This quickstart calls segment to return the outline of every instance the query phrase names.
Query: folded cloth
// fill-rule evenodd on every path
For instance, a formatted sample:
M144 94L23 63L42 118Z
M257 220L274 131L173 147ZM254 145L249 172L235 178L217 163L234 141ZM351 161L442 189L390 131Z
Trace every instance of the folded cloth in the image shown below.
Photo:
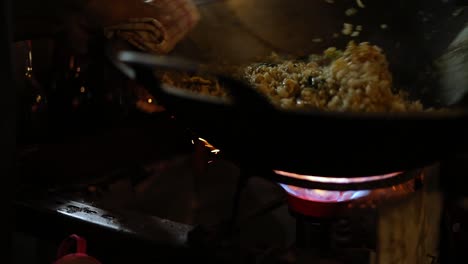
M154 0L150 1L145 1L145 3L152 6L158 10L156 17L151 17L129 18L126 22L115 25L104 27L104 35L109 39L116 38L124 39L137 48L147 52L162 54L168 53L174 48L176 44L186 36L191 29L195 27L200 18L198 10L195 4L190 0Z

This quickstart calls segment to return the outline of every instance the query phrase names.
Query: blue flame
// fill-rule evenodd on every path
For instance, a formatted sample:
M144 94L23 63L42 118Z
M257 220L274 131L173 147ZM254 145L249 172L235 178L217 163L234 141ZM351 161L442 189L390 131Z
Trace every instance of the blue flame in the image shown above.
M344 202L353 200L361 198L366 196L370 194L370 190L362 190L340 191L336 191L313 189L309 189L291 186L283 184L279 185L289 194L301 199L310 201L319 202Z

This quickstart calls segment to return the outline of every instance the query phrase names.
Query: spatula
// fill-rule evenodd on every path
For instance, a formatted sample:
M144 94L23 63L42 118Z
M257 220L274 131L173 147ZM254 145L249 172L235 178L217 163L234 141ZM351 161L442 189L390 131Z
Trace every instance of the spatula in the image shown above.
M443 103L449 105L455 105L459 104L468 105L468 37L468 23L465 27L450 45L447 51L439 60L438 67L441 77L440 98Z

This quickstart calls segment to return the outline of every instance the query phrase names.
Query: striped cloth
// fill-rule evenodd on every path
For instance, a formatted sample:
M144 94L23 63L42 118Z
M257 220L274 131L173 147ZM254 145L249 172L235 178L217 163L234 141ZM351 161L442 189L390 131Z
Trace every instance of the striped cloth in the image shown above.
M169 52L174 48L176 44L186 36L191 29L195 27L200 18L198 10L195 4L190 0L146 0L144 3L150 5L158 11L155 17L150 17L132 18L123 23L104 28L104 34L108 39L117 38L123 39L142 51L160 54L164 54Z

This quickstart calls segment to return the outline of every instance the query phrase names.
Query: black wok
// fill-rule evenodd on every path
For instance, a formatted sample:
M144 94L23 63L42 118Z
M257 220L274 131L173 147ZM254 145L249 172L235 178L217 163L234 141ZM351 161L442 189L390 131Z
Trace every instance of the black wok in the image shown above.
M217 147L230 158L240 162L243 166L263 170L278 170L310 175L345 177L369 176L412 169L427 165L461 152L468 150L468 112L466 108L457 108L450 112L438 113L339 113L314 111L302 112L281 111L271 106L266 99L241 82L237 81L225 76L218 76L233 95L233 100L228 102L214 98L209 98L189 93L176 88L163 85L154 74L154 70L163 68L190 71L198 71L197 64L169 57L155 56L138 52L122 51L113 59L123 71L143 84L178 120ZM384 47L390 59L397 82L405 87L414 87L406 90L414 97L420 98L427 105L438 105L437 75L425 74L433 61L443 52L458 31L462 29L467 20L445 20L441 18L432 26L432 31L439 26L440 38L433 42L425 41L425 28L420 27L421 31L410 31L418 28L412 23L408 24L408 32L402 32L401 43L397 49L390 46L388 37L378 38L372 34L373 43ZM448 11L440 9L440 17L449 15ZM416 59L403 57L411 52ZM411 18L411 12L404 10L406 15ZM413 20L401 18L406 23ZM426 44L417 49L413 49L420 44ZM437 16L435 11L433 17Z

